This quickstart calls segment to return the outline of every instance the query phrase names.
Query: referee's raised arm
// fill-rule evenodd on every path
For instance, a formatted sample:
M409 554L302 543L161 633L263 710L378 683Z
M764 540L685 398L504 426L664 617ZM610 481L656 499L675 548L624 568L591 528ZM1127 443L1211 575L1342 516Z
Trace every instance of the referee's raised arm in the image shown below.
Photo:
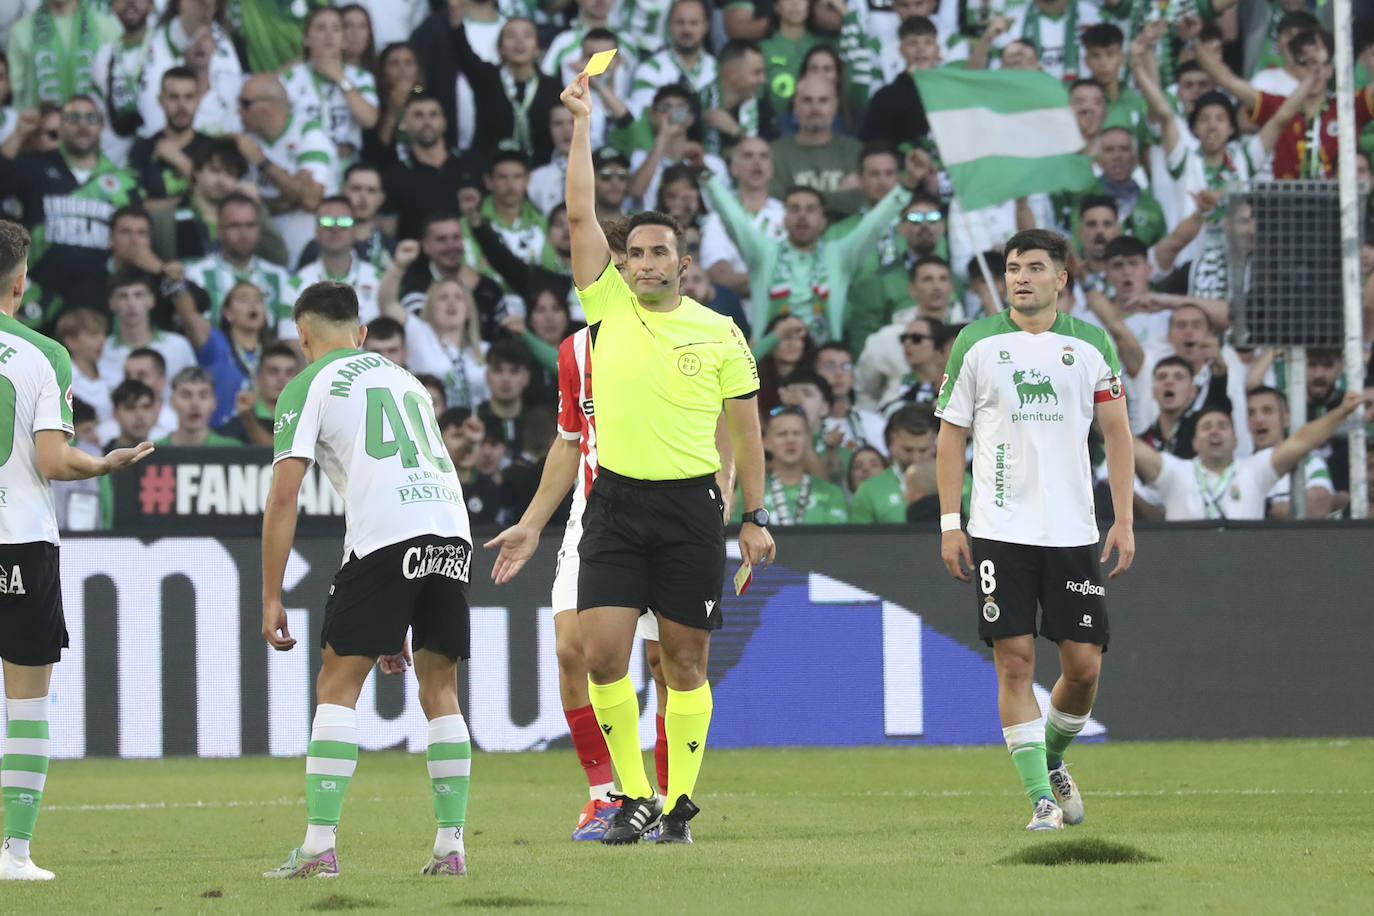
M574 117L574 127L567 165L565 189L567 216L570 225L573 279L578 290L586 289L598 279L610 262L610 249L596 216L594 189L594 175L590 134L590 118L593 104L588 75L584 72L579 74L562 92L561 100Z

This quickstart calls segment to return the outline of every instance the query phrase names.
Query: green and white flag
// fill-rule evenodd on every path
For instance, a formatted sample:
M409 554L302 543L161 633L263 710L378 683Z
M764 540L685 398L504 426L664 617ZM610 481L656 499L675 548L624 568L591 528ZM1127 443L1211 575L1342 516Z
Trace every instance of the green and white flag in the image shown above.
M1090 158L1079 153L1085 144L1070 106L1067 88L1058 80L1043 72L1022 70L980 71L933 69L914 73L933 136L962 207L972 210L1035 193L1082 189L1094 182Z

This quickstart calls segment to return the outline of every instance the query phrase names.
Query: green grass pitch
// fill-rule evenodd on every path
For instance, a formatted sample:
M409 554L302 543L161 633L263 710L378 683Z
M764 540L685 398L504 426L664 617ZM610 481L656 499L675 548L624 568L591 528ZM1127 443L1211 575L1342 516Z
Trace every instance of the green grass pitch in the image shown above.
M568 836L586 791L571 751L475 756L468 824L469 876L462 879L423 878L434 831L423 757L396 753L363 754L344 807L338 879L270 883L258 875L279 862L304 833L303 761L274 759L53 762L34 846L35 860L59 874L54 883L0 885L0 911L7 913L309 913L336 910L410 912L691 913L1357 913L1374 904L1374 746L1372 740L1110 743L1073 747L1069 757L1086 798L1087 822L1057 834L1026 834L1029 812L1005 749L995 747L714 751L705 761L693 847L608 847L570 842Z

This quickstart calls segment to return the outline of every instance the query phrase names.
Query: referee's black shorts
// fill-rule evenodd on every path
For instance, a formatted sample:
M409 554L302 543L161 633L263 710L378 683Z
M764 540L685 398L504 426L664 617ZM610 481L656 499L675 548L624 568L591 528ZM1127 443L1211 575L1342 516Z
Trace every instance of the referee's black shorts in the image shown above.
M667 481L641 481L600 468L583 514L583 534L579 547L578 610L609 606L652 609L663 617L694 628L712 630L723 626L721 603L725 565L723 501L713 476Z

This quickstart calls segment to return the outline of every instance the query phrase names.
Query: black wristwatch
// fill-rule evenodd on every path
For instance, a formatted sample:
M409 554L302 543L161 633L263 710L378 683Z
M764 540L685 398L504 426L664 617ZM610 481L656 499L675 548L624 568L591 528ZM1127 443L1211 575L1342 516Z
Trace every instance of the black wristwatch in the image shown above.
M742 522L748 522L762 528L766 528L770 520L770 513L764 508L742 513Z

